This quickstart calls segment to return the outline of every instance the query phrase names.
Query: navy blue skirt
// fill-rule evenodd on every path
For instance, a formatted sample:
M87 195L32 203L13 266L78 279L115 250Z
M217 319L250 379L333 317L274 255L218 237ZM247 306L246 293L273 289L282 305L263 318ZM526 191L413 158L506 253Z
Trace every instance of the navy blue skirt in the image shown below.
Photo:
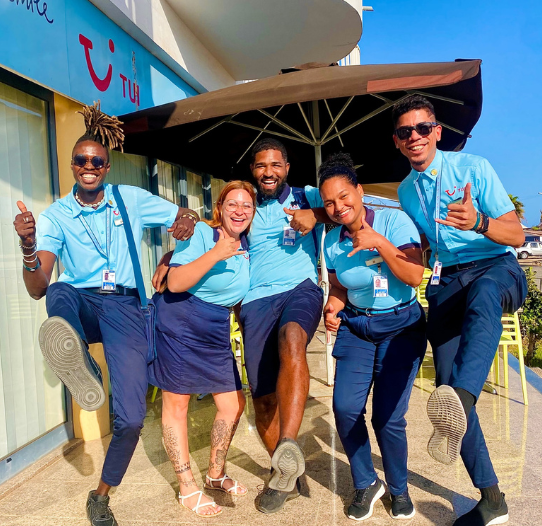
M242 387L235 358L231 348L229 312L228 308L206 302L189 293L172 293L167 291L163 294L155 294L154 298L156 307L156 338L157 358L148 366L149 382L163 390L180 394L203 393L222 393L240 390Z

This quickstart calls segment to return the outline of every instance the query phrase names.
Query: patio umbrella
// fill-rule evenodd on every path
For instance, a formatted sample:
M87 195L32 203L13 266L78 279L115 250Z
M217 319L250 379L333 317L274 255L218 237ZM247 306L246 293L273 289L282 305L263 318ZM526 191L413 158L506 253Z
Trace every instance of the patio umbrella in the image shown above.
M194 171L206 173L224 179L249 179L250 150L257 140L266 136L273 136L285 143L291 165L288 181L293 187L317 183L316 173L323 157L340 150L349 151L355 163L359 182L363 185L372 184L376 192L394 196L394 190L382 183L398 183L410 172L408 162L395 148L392 138L391 106L412 93L422 94L433 102L439 122L443 127L442 139L438 147L445 150L461 150L481 113L482 97L480 60L458 61L449 63L397 64L338 67L313 64L285 71L279 75L222 89L120 117L126 136L124 151L180 164ZM327 385L333 384L332 335L326 332ZM322 284L326 298L329 288L327 270L322 257Z
M227 180L234 178L250 179L248 167L250 147L260 138L271 135L285 143L291 164L289 183L295 186L316 183L316 170L323 157L340 150L350 152L355 163L360 184L399 182L409 173L408 161L395 149L392 139L391 105L410 94L419 93L429 98L435 107L438 119L444 129L439 147L444 150L461 150L481 113L482 96L480 60L459 60L454 62L351 66L344 67L313 65L302 66L275 76L226 88L145 110L121 116L126 134L125 151L180 164L196 172L205 173Z

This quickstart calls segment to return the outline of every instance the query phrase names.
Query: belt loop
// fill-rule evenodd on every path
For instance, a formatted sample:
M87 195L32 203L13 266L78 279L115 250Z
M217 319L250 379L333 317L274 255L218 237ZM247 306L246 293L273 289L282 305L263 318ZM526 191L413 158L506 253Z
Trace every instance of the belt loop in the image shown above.
M397 305L393 307L395 315L398 315L399 311L399 309Z

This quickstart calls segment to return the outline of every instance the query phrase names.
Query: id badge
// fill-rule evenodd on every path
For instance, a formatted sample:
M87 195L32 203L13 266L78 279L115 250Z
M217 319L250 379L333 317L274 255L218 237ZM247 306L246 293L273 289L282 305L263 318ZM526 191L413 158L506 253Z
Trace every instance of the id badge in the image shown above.
M292 228L289 226L285 226L283 230L283 239L282 244L288 246L294 246L295 244L296 235L296 231Z
M383 297L388 297L388 279L386 275L378 274L373 276L374 298Z
M438 261L436 261L434 266L433 269L433 273L431 277L430 284L433 285L439 285L440 281L441 274L442 268L442 263Z
M101 289L104 291L112 292L116 290L116 282L115 271L107 270L102 270L102 284Z

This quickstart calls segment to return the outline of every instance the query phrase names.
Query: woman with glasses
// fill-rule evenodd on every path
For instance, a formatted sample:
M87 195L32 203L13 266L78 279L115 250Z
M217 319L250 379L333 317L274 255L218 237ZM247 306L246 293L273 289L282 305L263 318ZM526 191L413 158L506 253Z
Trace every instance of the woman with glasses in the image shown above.
M332 220L342 226L333 230L326 236L324 252L331 285L330 295L324 311L326 329L338 332L332 356L336 357L336 371L333 405L337 429L351 466L355 495L348 509L349 518L363 520L372 516L374 504L383 496L385 489L374 469L365 417L366 405L371 386L373 391L372 425L379 443L386 480L391 496L391 516L396 519L409 519L416 513L407 490L407 446L405 417L414 380L425 353L426 345L424 312L417 301L414 289L422 281L423 269L419 235L413 223L402 211L394 209L373 210L363 205L363 188L358 183L350 155L341 153L331 157L319 169L320 192L326 212Z
M245 405L245 401L235 358L230 345L230 308L240 303L249 289L249 260L246 236L254 215L256 195L252 185L244 181L230 181L222 190L215 206L212 220L198 223L193 236L189 240L178 243L170 260L166 292L155 295L157 314L156 330L157 358L149 367L150 383L162 389L162 425L164 446L172 463L180 485L179 500L183 506L204 517L218 516L222 510L198 488L190 467L187 427L187 414L191 393L212 393L217 409L211 433L211 448L209 466L205 479L204 489L222 491L234 496L243 496L248 490L225 473L226 455Z

